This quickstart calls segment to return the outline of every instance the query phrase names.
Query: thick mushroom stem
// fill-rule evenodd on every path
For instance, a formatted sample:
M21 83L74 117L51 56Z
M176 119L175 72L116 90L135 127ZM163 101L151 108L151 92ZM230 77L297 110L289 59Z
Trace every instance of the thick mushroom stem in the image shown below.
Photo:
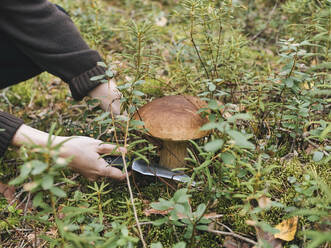
M185 167L185 158L187 155L187 143L184 141L174 141L164 140L163 142L163 146L160 153L160 165L167 168L172 169L178 168Z

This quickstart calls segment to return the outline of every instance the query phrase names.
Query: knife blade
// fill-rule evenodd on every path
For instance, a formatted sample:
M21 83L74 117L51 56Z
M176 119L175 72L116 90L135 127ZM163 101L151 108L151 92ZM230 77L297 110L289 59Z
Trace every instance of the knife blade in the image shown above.
M158 166L153 164L151 165L147 164L144 160L135 160L132 165L128 167L128 170L132 170L144 175L160 177L182 182L190 182L191 178L183 173L182 172L178 172L172 171L166 168ZM122 169L124 165L122 157L118 156L104 156L103 159L111 166L113 166L117 168ZM192 182L193 187L195 184L195 182ZM128 159L127 162L129 162Z

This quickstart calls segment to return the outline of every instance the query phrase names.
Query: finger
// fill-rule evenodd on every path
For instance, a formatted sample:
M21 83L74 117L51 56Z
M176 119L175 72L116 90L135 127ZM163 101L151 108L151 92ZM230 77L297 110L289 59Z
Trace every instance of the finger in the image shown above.
M126 174L121 171L121 170L114 167L113 167L107 166L109 167L104 167L101 171L100 177L101 176L110 177L110 178L121 181L122 179L123 181L126 177Z
M97 180L99 178L96 176L86 176L82 175L85 177L90 181L93 182Z
M83 176L87 179L92 182L96 181L98 179L98 175L84 172L82 172L76 169L73 170L77 171Z
M112 144L108 144L102 143L104 144L100 144L97 149L98 149L98 153L102 153L101 154L113 152L120 153L126 153L127 151L127 149L123 147L120 147L116 145Z

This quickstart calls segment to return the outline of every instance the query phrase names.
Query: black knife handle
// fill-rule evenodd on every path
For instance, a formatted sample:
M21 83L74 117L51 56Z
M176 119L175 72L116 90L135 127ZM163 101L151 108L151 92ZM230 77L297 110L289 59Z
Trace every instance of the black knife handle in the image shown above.
M107 155L102 158L111 166L122 170L124 165L122 157L120 156ZM127 167L128 171L131 171L131 166L129 166ZM127 159L126 158L126 163L130 162Z

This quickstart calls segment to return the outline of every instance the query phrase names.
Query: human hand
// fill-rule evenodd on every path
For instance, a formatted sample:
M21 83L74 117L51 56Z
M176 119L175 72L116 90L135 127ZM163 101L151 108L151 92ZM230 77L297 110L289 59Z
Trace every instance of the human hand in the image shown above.
M115 79L110 79L108 83L103 83L99 85L91 91L90 90L89 95L93 98L99 99L101 103L101 108L106 111L112 112L115 116L120 114L120 100L122 96L120 92L117 88L116 82Z
M109 153L114 152L121 153L125 153L126 149L122 147L117 147L116 145L108 144L103 143L102 141L87 137L79 136L74 136L69 138L65 137L61 137L68 139L63 145L60 150L60 156L67 158L72 156L73 158L69 166L78 172L85 177L91 180L96 180L100 176L105 177L109 177L118 180L124 180L127 176L119 169L114 167L108 166L104 159L100 157L100 155Z
M100 155L113 152L114 150L120 153L125 153L126 149L122 147L117 147L114 145L102 143L102 141L87 137L77 136L70 137L54 136L52 138L54 146L58 144L63 143L60 149L60 156L66 158L73 157L69 166L91 180L95 180L99 176L109 177L114 179L121 180L125 179L126 175L120 170L114 167L108 166L104 159L101 158ZM16 146L21 146L22 144L31 143L42 146L46 146L48 142L49 134L33 128L23 124L16 132L12 140L12 144Z

